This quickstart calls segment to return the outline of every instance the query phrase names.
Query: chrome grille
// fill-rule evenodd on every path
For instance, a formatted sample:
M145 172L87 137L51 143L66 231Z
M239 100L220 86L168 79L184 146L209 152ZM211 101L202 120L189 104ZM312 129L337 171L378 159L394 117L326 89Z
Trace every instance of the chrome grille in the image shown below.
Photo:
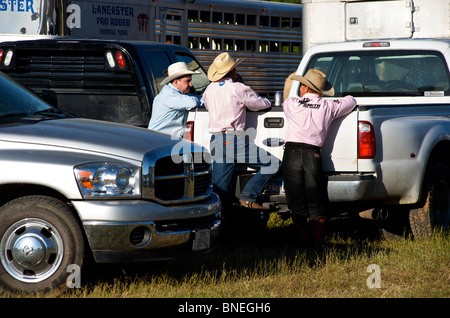
M144 175L144 185L143 194L145 198L152 199L164 204L192 201L204 199L210 195L212 191L212 175L211 166L207 159L204 155L208 153L189 153L173 157L169 156L154 159L153 167L149 163L149 168L150 172L147 178Z

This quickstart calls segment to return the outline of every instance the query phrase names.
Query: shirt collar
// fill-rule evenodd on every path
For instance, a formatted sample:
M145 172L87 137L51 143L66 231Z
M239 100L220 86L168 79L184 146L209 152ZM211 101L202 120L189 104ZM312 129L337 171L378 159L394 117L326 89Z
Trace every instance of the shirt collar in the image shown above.
M172 83L168 83L167 85L169 88L178 92L181 94L183 94L180 90L175 87Z
M233 82L233 81L231 77L225 77L217 81L219 83L225 81Z
M316 94L312 93L307 93L303 95L302 99L307 98L311 100L320 98L320 96Z

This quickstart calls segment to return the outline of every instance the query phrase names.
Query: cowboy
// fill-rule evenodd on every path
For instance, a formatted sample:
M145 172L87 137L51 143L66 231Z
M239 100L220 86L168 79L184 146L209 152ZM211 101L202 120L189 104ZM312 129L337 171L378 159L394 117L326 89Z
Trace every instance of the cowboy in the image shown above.
M258 147L250 140L253 138L245 138L246 108L255 111L268 108L272 105L268 99L260 97L254 90L242 83L237 81L237 73L236 68L244 59L235 60L227 53L221 53L215 59L208 69L208 78L211 82L203 94L205 106L209 113L209 124L208 129L211 134L210 147L213 158L213 183L215 191L221 198L224 206L227 201L228 190L236 164L240 164L260 169L247 183L240 196L240 204L244 207L252 209L270 210L257 202L258 197L269 184L272 177L279 169L279 160Z
M350 95L338 100L325 99L321 96L334 96L334 87L328 82L324 73L316 69L311 69L303 76L295 75L291 76L292 80L300 82L300 97L288 97L283 104L283 108L287 121L287 132L282 171L284 180L286 197L289 209L293 215L293 220L299 234L300 244L305 245L310 243L310 235L314 245L320 245L324 242L325 232L325 216L326 184L323 178L321 155L321 148L324 143L333 120L351 112L356 105L356 100Z
M193 108L200 106L204 106L203 101L200 96L189 93L192 86L192 74L200 74L200 72L189 70L186 62L177 62L168 66L168 76L159 84L163 87L159 94L154 98L152 110L152 116L148 128L154 130L169 134L176 138L183 138L188 112Z

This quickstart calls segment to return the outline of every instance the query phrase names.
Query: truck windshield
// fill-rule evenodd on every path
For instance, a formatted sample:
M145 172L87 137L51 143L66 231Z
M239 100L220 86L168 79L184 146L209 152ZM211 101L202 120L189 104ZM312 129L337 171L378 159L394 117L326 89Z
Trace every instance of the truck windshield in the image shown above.
M338 52L318 54L312 58L306 70L313 68L319 69L325 73L328 79L335 89L337 98L349 94L356 96L450 96L450 84L448 70L442 55L433 51L424 51L419 54L415 51L383 51L375 51Z
M7 76L0 72L0 119L16 117L24 117L37 114L42 115L46 113L53 113L54 110L59 111L52 107L33 93L23 87L19 84L15 82Z

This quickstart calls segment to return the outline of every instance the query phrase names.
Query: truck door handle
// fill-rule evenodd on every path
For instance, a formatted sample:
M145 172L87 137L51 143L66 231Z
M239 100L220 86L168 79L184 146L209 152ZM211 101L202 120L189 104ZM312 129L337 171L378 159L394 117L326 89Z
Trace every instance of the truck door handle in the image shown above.
M280 117L268 117L264 119L264 127L267 128L282 128L284 125L284 118Z

